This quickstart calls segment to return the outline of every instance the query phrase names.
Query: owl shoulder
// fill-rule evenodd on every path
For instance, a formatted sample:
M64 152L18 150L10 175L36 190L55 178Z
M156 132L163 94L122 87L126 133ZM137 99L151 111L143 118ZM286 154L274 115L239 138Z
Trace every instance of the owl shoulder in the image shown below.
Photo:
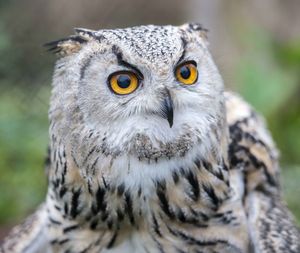
M252 252L273 253L282 253L286 252L293 253L300 252L300 233L295 224L293 217L287 208L282 198L282 193L280 187L278 153L264 120L250 105L237 95L230 93L225 94L226 101L227 119L229 135L229 146L228 150L229 166L231 171L237 171L242 175L244 191L242 198L244 209L248 219L248 225L251 236Z
M0 244L0 253L18 253L22 252L31 253L39 253L43 252L45 253L49 252L49 243L45 232L46 224L46 214L47 216L46 206L43 204L31 215L25 219L25 221L19 225L15 226Z
M245 178L245 190L249 192L256 190L262 190L274 192L278 191L279 187L279 168L278 159L279 155L270 133L267 128L265 121L262 116L257 113L252 107L239 96L233 93L227 92L226 91L225 96L227 116L227 120L229 135L228 157L231 170L242 170Z

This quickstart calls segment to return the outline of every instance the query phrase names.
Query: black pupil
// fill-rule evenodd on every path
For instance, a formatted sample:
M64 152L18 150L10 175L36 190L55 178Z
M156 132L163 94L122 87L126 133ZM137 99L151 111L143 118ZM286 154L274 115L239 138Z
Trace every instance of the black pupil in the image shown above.
M188 69L190 68L186 66L182 66L180 69L180 74L183 79L188 79L190 77L191 73L190 69Z
M124 89L129 87L131 83L131 78L127 75L119 75L119 77L117 79L118 86Z

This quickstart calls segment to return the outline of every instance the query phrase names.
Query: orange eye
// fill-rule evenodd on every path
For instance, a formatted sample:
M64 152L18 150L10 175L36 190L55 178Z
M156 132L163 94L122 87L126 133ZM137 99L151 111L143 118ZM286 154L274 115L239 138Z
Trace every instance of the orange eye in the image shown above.
M122 72L117 72L112 74L109 78L109 86L113 92L119 95L125 95L129 94L133 92L137 89L139 82L139 81L135 73L128 71L120 71Z
M197 80L198 76L198 72L196 67L196 63L192 62L185 62L177 67L175 73L177 80L182 83L186 85L190 85L194 84Z

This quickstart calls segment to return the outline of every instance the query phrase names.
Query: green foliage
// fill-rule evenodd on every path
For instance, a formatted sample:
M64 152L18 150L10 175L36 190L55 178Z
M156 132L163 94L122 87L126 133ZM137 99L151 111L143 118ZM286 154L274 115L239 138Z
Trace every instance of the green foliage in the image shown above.
M285 200L287 201L288 205L288 207L296 217L296 219L300 227L300 203L299 199L300 193L299 181L300 175L300 167L286 167L288 168L283 168L282 173L283 178L282 182L282 186L284 193Z
M275 53L276 59L281 65L281 67L285 68L287 67L297 71L299 76L300 62L300 37L299 39L292 41L288 43L274 43L273 49Z
M285 44L278 44L269 34L253 28L252 32L242 34L246 50L240 58L237 71L237 83L239 92L260 112L267 118L268 124L281 153L281 161L285 164L300 164L300 158L299 152L300 148L300 85L300 39L296 41Z
M236 73L240 92L254 107L268 117L278 110L286 101L294 91L296 86L295 77L280 67L276 61L274 56L276 51L273 50L273 41L270 35L256 29L246 34L243 34L243 38L246 48L246 49L240 59Z
M44 159L46 153L48 121L47 118L47 106L41 106L40 98L48 100L49 91L44 89L40 91L36 98L30 101L23 99L29 94L22 94L20 90L5 93L0 96L0 169L0 223L9 223L14 221L30 211L40 203L45 196L46 184L43 167Z

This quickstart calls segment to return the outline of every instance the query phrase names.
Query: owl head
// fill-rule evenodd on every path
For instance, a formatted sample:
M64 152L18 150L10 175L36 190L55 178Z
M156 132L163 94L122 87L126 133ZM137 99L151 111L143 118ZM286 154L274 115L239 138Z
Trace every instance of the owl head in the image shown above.
M114 158L131 156L140 161L154 162L165 161L184 156L196 147L203 156L215 149L219 148L224 120L223 82L209 52L205 29L197 24L187 24L180 26L157 26L151 25L120 29L94 31L85 29L75 29L76 34L68 38L49 43L50 49L61 57L57 62L53 80L53 90L49 115L51 124L50 135L52 142L59 142L64 143L66 148L79 167L84 166L92 157L95 153ZM90 169L91 165L86 167Z

